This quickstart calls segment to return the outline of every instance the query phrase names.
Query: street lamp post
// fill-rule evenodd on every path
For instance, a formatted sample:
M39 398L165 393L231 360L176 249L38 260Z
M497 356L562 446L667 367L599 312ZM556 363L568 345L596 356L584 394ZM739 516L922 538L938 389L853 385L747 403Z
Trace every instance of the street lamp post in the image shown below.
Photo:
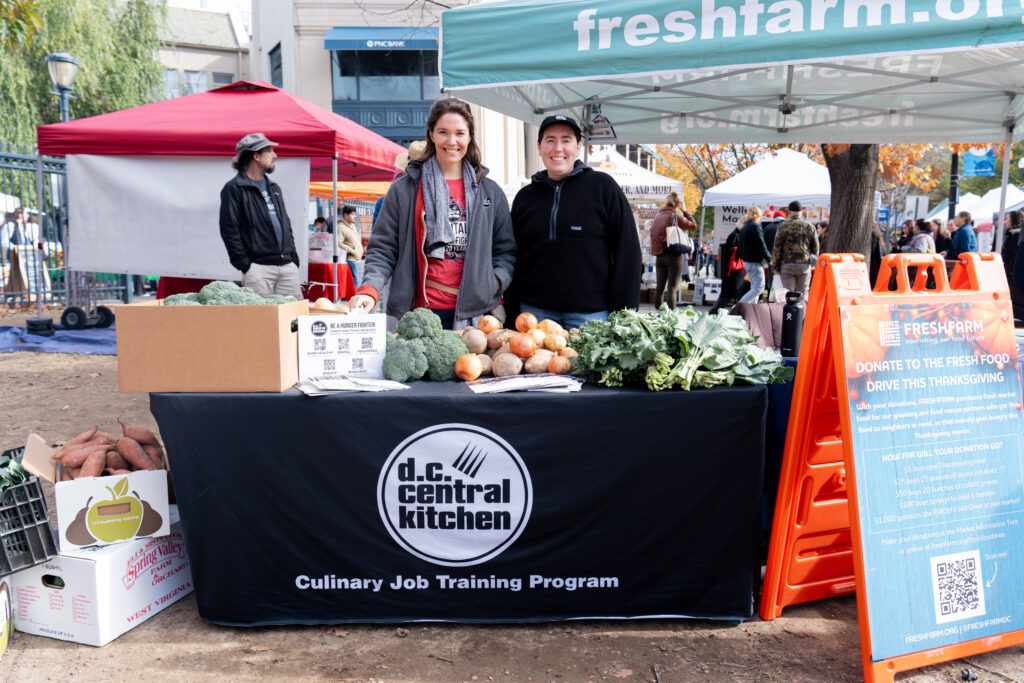
M54 90L50 92L59 96L62 123L70 120L69 101L78 69L78 59L65 52L58 52L45 56L45 62ZM37 309L37 318L27 320L26 328L29 332L42 336L50 336L54 334L52 319L43 316L42 306L44 270L44 234L39 234L38 238L36 263ZM43 214L42 157L37 150L36 165L36 182L37 202L40 230L44 229Z
M71 94L78 69L78 59L65 52L57 52L46 56L45 60L50 77L55 90L50 93L55 94L60 98L61 120L66 123L70 119L69 108L69 99L74 98Z

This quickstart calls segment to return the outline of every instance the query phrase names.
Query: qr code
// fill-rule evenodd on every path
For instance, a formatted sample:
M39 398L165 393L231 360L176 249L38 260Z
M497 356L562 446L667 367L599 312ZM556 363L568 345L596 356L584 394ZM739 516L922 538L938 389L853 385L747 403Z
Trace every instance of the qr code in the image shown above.
M349 351L350 345L350 339L347 337L338 337L338 351L346 352Z
M364 359L360 357L352 358L352 370L364 370Z
M326 351L326 339L313 339L314 347L314 351Z
M366 350L371 350L374 348L373 339L372 337L361 337L361 350L368 351Z
M336 368L335 359L324 359L324 374L329 374L334 373Z
M984 590L979 551L974 550L930 558L936 619L939 624L961 619L985 615Z

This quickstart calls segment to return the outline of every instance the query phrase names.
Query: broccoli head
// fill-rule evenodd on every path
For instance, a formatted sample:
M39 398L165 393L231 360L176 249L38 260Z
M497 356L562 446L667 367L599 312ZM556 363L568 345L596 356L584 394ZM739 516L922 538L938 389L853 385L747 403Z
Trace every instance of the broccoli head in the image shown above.
M432 337L442 331L441 319L433 312L426 308L417 308L404 314L398 322L396 330L399 336L406 339L427 338Z
M208 299L205 305L266 305L267 301L249 288L245 287L236 287L235 289L218 296Z
M272 304L277 305L289 303L296 301L295 297L274 294L264 299L264 304Z
M386 354L383 363L383 373L385 378L399 382L406 382L421 379L428 368L428 361L423 341L418 339L392 339L389 333L386 349Z
M459 335L451 331L443 330L425 340L426 354L428 365L428 379L438 381L455 379L455 365L458 358L467 353L468 349Z
M198 300L198 295L194 292L190 292L188 293L184 293L171 295L165 298L163 305L167 306L190 305L201 305Z
M237 291L240 288L232 282L226 281L214 281L204 286L198 293L198 302L204 305L213 305L211 300L216 299L222 299Z

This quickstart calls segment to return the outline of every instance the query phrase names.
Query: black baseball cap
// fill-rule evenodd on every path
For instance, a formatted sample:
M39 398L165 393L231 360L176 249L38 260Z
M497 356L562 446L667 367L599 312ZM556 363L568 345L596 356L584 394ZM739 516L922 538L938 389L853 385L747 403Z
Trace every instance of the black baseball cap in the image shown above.
M794 200L789 203L787 207L789 211L796 212L801 211L803 207L798 200Z
M552 125L559 124L566 125L573 129L577 142L581 140L582 134L582 130L578 123L571 117L561 114L556 114L545 118L540 125L538 135L538 143L542 140L545 129Z

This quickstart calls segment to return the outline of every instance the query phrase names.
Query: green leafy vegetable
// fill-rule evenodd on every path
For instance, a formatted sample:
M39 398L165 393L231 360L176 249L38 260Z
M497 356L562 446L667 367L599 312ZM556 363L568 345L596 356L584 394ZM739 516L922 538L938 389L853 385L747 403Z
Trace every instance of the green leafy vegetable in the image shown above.
M589 321L569 337L569 345L577 351L574 373L593 379L606 386L643 385L654 391L676 388L689 389L733 384L737 381L753 384L789 381L795 372L785 365L779 352L759 347L744 320L721 311L712 316L690 308L673 310L664 305L655 311L647 313L625 310L610 313L608 321Z

